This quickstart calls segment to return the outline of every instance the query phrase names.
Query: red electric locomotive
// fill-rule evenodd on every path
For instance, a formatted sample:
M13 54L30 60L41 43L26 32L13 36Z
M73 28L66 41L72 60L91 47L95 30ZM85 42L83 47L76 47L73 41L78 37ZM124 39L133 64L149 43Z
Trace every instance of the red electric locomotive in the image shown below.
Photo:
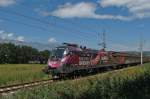
M62 46L56 47L53 51L52 49L52 53L48 61L48 65L43 69L44 72L48 74L52 74L53 78L60 78L68 76L83 74L85 74L100 71L104 69L117 68L122 66L135 65L140 63L140 56L131 54L118 52L106 51L103 49L99 50L88 49L85 47L79 46L75 44L64 43ZM142 57L144 58L144 62L148 62L149 60L150 59L146 57Z

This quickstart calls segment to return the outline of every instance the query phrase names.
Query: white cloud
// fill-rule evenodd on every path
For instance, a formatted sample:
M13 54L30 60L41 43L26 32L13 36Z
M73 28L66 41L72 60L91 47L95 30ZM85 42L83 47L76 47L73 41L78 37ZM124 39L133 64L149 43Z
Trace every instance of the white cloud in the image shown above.
M7 32L3 30L0 30L0 39L4 40L8 40L9 41L14 40L22 42L26 41L24 40L26 39L22 36L18 36L13 33Z
M8 33L7 36L9 37L13 37L14 34L12 33Z
M3 34L5 32L2 30L0 30L0 34Z
M130 16L133 16L135 18L141 18L150 17L150 0L101 0L99 1L101 6L104 7L116 6L117 7L123 7L127 8L132 15Z
M0 7L6 7L10 5L15 4L16 0L0 0Z
M50 43L56 43L57 42L55 38L49 38L48 41Z
M58 8L51 13L45 13L45 15L50 15L50 14L57 17L64 18L87 18L102 19L114 19L125 20L129 20L130 18L124 16L118 15L112 15L98 14L96 13L97 7L97 5L93 3L85 2L81 2L76 4L67 3L64 5L59 6Z
M18 36L16 39L17 41L24 42L25 41L23 36Z
M64 4L66 5L59 6L57 10L56 10L51 13L55 16L58 16L64 18L79 17L89 17L93 16L96 9L96 5L92 3L88 3L82 2L74 5L70 3Z
M12 39L13 37L13 33L8 33L2 30L0 30L0 38L3 39Z
M108 7L115 6L119 8L121 7L126 8L129 12L128 11L128 16L118 15L108 14L104 14L96 13L97 9L98 11L98 6L95 4L91 2L80 2L75 4L69 3L67 3L63 5L58 6L54 11L50 12L43 11L39 11L40 14L44 16L49 16L51 15L62 18L85 18L102 19L108 19L125 20L130 20L140 18L149 18L150 16L150 0L99 0L100 6L102 7L101 9L107 8Z

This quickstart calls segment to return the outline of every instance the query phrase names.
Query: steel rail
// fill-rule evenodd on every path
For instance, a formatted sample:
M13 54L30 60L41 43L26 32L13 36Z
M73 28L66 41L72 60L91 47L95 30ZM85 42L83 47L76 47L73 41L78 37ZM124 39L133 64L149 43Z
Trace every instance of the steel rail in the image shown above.
M44 80L36 81L25 83L17 84L5 86L0 87L0 94L2 94L14 92L18 90L26 88L30 88L41 85L46 84L48 84L54 82L54 80L52 79L47 79L49 80Z

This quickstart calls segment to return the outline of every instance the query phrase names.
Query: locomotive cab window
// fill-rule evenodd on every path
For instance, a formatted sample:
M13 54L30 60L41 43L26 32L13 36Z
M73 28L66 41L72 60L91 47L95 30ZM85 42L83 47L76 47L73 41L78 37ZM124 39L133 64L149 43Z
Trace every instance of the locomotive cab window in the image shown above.
M63 48L59 48L52 50L52 55L49 57L53 59L54 58L61 58L65 55L64 54L65 49Z

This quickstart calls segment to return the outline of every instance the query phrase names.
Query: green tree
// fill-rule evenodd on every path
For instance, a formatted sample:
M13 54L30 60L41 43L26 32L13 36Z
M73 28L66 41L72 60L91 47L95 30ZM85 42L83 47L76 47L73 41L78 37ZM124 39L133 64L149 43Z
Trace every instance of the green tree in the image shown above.
M45 51L40 51L40 61L41 65L42 63L46 63L49 57L51 52L48 50L43 50Z
M16 46L14 44L8 43L6 44L5 42L4 44L0 44L0 63L15 63L16 61L15 56L16 58L16 51L15 53L16 49Z
M38 50L29 46L21 45L17 45L10 43L5 43L1 44L0 42L0 64L13 63L17 64L18 63L29 63L29 61L40 61L40 63L46 63L49 57L50 53L50 51L46 50L42 51L38 51Z

